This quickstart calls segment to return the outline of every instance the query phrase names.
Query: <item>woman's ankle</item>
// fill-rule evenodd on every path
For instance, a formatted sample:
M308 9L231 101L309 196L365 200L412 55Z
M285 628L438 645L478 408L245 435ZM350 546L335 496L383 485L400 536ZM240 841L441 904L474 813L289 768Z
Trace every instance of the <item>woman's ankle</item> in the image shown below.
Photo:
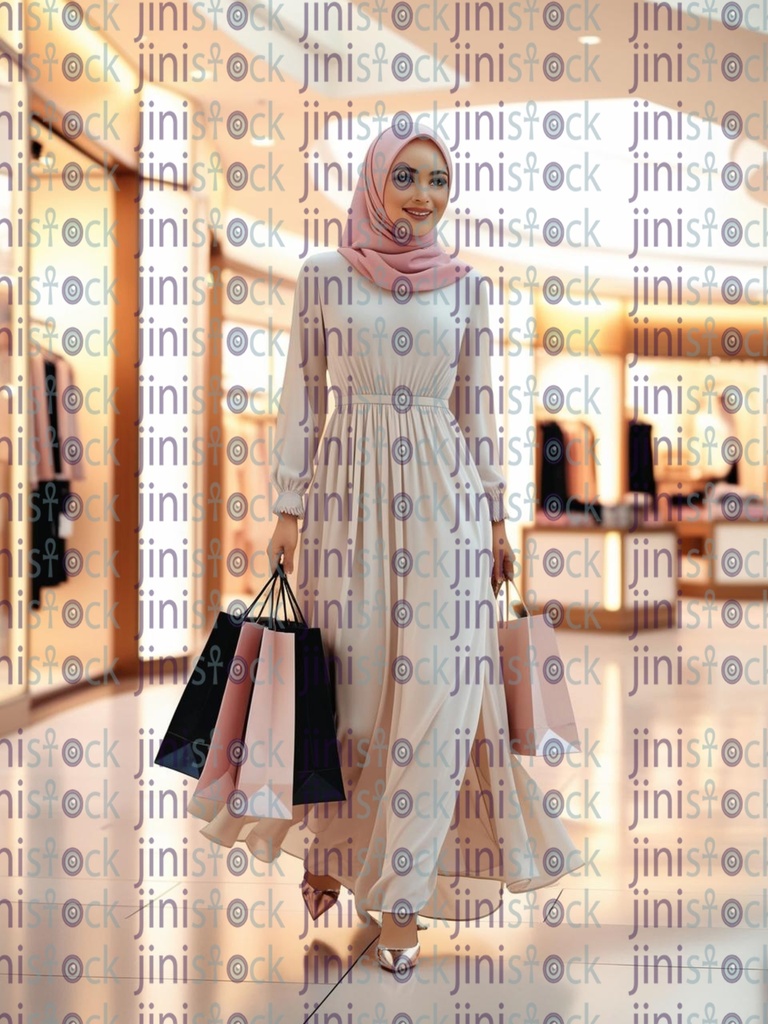
M411 915L406 921L398 920L392 913L382 912L381 919L381 927L380 944L392 948L409 948L415 946L418 941L417 919L416 914Z
M330 875L316 875L306 869L305 875L309 884L318 889L339 889L340 885L337 879Z

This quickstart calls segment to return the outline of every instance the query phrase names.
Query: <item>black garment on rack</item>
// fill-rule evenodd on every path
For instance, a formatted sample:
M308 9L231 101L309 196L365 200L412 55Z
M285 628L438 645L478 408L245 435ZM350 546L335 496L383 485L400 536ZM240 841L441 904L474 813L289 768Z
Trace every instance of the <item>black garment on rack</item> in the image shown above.
M596 521L602 521L602 504L597 500L585 503L580 499L568 493L567 458L565 436L559 424L555 420L542 423L542 439L543 455L541 462L540 501L542 506L550 511L549 518L556 518L551 513L558 505L562 514L574 512L586 512ZM557 500L553 504L547 504L553 497Z
M32 608L40 608L40 588L54 586L67 580L65 565L66 548L64 539L60 534L60 519L70 492L69 482L64 480L41 481L30 494L30 507L32 526L32 540L30 554L30 571L32 590Z
M554 421L548 421L542 424L542 450L541 467L540 498L541 506L547 509L549 500L554 496L559 502L564 513L567 499L565 449L563 434L559 425Z
M32 592L31 608L40 608L40 594L42 587L55 586L66 581L68 577L65 566L66 546L60 531L60 517L63 513L70 490L69 481L59 479L40 480L30 495L31 547L29 560ZM58 415L58 386L56 361L46 359L44 363L45 381L44 395L40 399L45 401L48 421L51 432L52 461L54 472L58 474L62 472L61 443Z
M55 362L46 359L44 363L45 373L45 396L47 400L47 409L49 421L53 432L52 453L53 466L56 473L60 473L62 469L59 436L58 411L58 388Z
M651 425L643 422L631 422L629 426L628 451L628 491L648 493L652 495L655 503L656 497L656 484L654 475L651 436Z

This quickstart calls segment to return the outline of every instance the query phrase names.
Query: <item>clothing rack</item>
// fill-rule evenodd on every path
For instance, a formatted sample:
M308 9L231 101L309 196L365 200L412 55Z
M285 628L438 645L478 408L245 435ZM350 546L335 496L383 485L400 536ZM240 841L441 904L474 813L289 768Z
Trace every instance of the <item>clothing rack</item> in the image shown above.
M71 522L64 513L70 493L70 484L85 478L85 466L82 458L63 458L62 443L69 438L79 438L77 416L71 404L64 402L64 393L74 386L74 372L70 361L61 353L41 347L36 341L30 351L30 394L29 409L31 428L29 467L31 527L30 572L32 587L32 607L40 607L40 589L67 582L65 539L71 535Z

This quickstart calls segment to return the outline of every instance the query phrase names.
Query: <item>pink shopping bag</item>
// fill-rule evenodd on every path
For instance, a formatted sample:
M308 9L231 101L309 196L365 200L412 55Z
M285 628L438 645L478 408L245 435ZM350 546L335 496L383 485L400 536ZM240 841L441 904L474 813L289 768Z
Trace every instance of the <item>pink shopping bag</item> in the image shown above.
M254 680L253 691L242 749L242 758L237 777L237 787L230 795L228 803L230 812L236 817L246 815L258 818L292 818L295 732L295 632L264 629Z
M554 628L543 615L531 615L521 599L523 614L513 620L500 619L498 623L500 658L512 751L521 755L538 755L556 759L564 753L581 748L562 661L560 657ZM505 610L509 603L507 590Z
M191 814L210 821L226 804L236 786L238 769L243 760L243 743L262 641L265 628L254 622L247 621L242 624L235 654L230 667L223 699L212 736L207 758L200 778L188 807Z

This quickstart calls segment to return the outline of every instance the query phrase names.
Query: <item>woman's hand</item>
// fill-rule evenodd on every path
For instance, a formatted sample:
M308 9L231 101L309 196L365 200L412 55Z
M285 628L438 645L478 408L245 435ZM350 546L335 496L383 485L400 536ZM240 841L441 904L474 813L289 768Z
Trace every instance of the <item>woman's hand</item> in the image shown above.
M513 579L515 562L512 548L506 535L505 520L492 523L494 562L492 577L492 587L497 595L505 579Z
M274 573L282 554L283 558L283 568L287 574L292 573L294 566L293 562L295 549L298 542L298 517L287 513L278 513L278 521L267 547L270 567L270 572Z

